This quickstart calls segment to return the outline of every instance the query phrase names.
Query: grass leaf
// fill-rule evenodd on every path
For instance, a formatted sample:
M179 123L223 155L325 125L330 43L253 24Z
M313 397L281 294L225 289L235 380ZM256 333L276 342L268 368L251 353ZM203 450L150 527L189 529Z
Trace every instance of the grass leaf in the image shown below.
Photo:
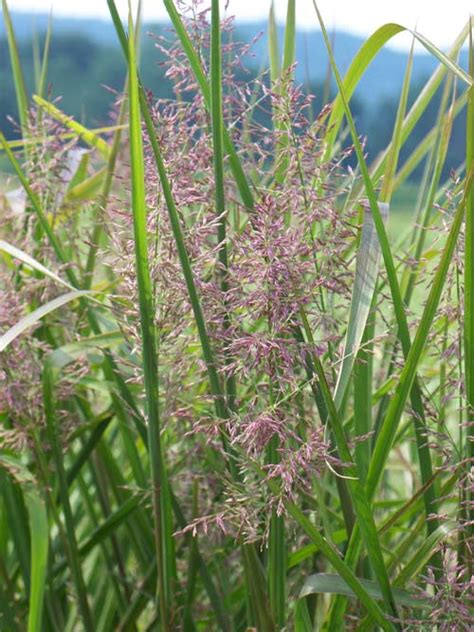
M381 253L380 245L369 205L364 205L364 218L359 249L357 254L354 287L351 299L350 311L342 362L339 372L334 397L336 407L340 408L345 395L357 354L359 350L369 315L377 280ZM379 203L380 213L385 223L388 219L389 208L387 204Z
M65 114L58 108L54 105L38 95L33 95L33 101L44 110L53 118L69 129L91 147L97 149L104 159L107 160L110 154L110 149L107 143L99 135L88 129L81 124L75 121L72 117Z
M317 573L307 578L299 595L300 599L316 593L326 593L343 595L354 598L355 595L353 591L344 581L340 576L326 573ZM413 608L425 608L429 607L429 602L420 598L417 598L407 591L399 589L394 589L394 598L398 605ZM378 600L382 600L382 594L376 582L361 578L357 578L360 583L372 598Z
M6 30L9 51L17 103L19 118L23 137L27 137L28 117L28 98L24 76L20 59L13 25L8 5L7 0L2 0L2 9Z
M160 432L159 395L156 334L153 319L154 304L148 258L147 211L145 196L145 180L139 88L135 55L135 43L132 19L130 15L129 24L128 58L129 62L129 92L130 152L132 187L132 202L136 271L139 298L142 345L142 357L145 386L148 441L150 456L153 511L155 534L155 553L158 567L159 587L157 607L164 630L171 630L173 596L173 584L176 580L173 533L170 513L171 509L167 475L162 449Z
M74 290L75 288L60 277L55 273L41 264L41 263L23 251L5 241L0 239L0 250L6 253L12 257L19 260L28 267L50 278L59 284L70 289Z
M0 352L4 351L13 341L27 330L39 322L43 318L50 313L56 310L70 302L79 298L91 296L91 292L87 291L79 291L75 290L67 293L56 298L41 306L32 312L23 317L13 326L0 336Z

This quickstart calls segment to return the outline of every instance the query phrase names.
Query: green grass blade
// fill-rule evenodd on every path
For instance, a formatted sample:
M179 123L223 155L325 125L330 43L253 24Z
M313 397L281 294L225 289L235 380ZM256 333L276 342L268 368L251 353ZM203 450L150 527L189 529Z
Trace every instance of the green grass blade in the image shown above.
M143 367L145 386L149 453L150 455L155 544L159 582L159 593L157 609L164 630L171 630L173 618L173 578L176 574L170 512L169 492L161 443L159 409L157 351L157 342L153 318L154 304L148 258L147 211L145 196L145 181L139 91L135 54L135 44L132 20L130 15L129 20L129 90L130 154L132 178L132 205L136 266L139 298L142 344Z
M309 576L306 580L302 589L299 595L300 599L313 594L335 594L344 595L350 597L355 597L354 593L340 576L326 573L319 573ZM425 608L429 606L429 602L419 598L404 590L398 589L394 589L394 597L398 605L413 608ZM360 583L371 597L376 600L382 600L382 594L376 582L361 578L357 578Z
M8 529L6 536L7 542L11 537L12 546L17 562L18 573L21 577L27 590L29 590L30 584L30 565L29 561L30 547L30 543L28 529L28 516L23 495L18 485L13 482L12 478L4 473L0 468L0 476L2 499L3 499L2 508L4 515L5 525ZM12 472L16 473L15 468Z
M296 51L296 0L288 0L287 7L287 11L285 27L284 44L282 67L282 72L285 73L295 61Z
M65 203L77 203L96 199L98 194L103 190L106 184L109 172L107 167L98 170L90 176L89 176L81 182L69 188L66 193L64 199Z
M387 159L387 163L380 195L381 201L390 202L394 188L394 184L403 138L403 123L407 106L413 61L414 39L413 40L399 102L392 139ZM426 440L425 429L425 418L421 393L418 385L415 380L411 393L411 401L414 412L415 410L414 421L418 455L420 464L422 481L424 485L433 478L433 467L429 447ZM426 514L437 514L436 486L430 486L426 488L425 499ZM406 359L410 344L409 334L405 319L399 328L402 340L403 351ZM438 526L438 520L436 519L427 522L428 533L435 531ZM405 295L406 306L408 304L407 295Z
M393 258L384 223L381 216L372 180L370 176L361 145L345 93L344 86L337 67L326 30L315 0L312 0L323 34L333 70L339 90L339 95L343 104L344 111L348 121L357 156L378 236L385 265L394 307L399 336L405 358L407 359L411 349L411 343L406 314ZM431 458L424 434L424 410L420 390L416 381L415 375L411 384L412 388L411 393L413 407L416 413L414 420L417 437L417 444L422 472L423 484L432 479L433 472ZM436 508L433 495L433 489L429 488L427 494L427 513L435 512ZM438 526L434 521L429 527L434 529Z
M383 219L381 214L374 187L367 165L348 102L343 83L336 64L327 32L316 2L312 0L324 38L333 71L339 90L338 96L341 100L343 109L348 121L354 146L369 202L370 208L380 244L390 286L400 338L403 346L408 349L410 345L407 321L397 277L395 266Z
M402 142L403 124L405 117L408 100L411 77L413 64L414 50L414 39L413 39L400 97L390 149L387 160L387 165L385 170L383 182L380 194L380 201L390 203L394 187L394 182L396 174Z
M0 454L0 466L14 476L23 492L24 501L28 514L31 549L30 554L29 599L27 632L40 632L43 628L43 612L49 544L49 529L47 513L45 504L40 494L37 484L30 473L19 459L8 454Z
M10 57L19 117L20 124L23 137L27 137L28 117L28 97L21 62L19 57L18 48L7 0L2 0L2 7L3 17L6 29Z
M467 411L466 455L470 464L474 463L474 194L470 186L466 193L466 225L464 271L464 345L465 383ZM466 168L471 170L474 163L474 88L471 87L468 94L466 138ZM470 507L468 519L470 523L469 531L472 537L474 533L474 492L471 491L467 502ZM474 46L471 26L469 42L469 71L474 79Z
M313 525L302 511L293 503L287 501L285 504L288 512L296 521L308 536L316 547L326 558L345 582L352 590L367 610L371 617L380 625L383 630L394 630L393 624L387 620L379 606L362 585L347 565L341 558L338 550L331 545L319 532L317 528ZM271 487L272 491L278 494L278 484L273 480L266 477L267 484ZM265 477L264 473L260 471L261 475Z
M422 571L425 566L432 558L436 556L440 543L450 535L455 529L454 525L449 523L442 525L432 532L419 548L397 576L394 581L394 586L398 586L402 587ZM410 607L432 607L431 603L417 597L412 604L408 603L402 604ZM367 616L357 628L357 632L364 632L369 630L373 627L370 620ZM406 591L402 591L398 588L394 588L394 594L410 595ZM413 601L413 596L409 598ZM399 564L398 558L396 563Z
M123 344L124 340L123 333L117 330L81 339L57 348L50 352L49 361L51 365L56 369L61 370L74 361L88 352L107 349Z
M353 60L346 74L344 81L344 93L346 101L350 100L363 75L373 60L391 38L405 31L410 33L418 40L419 35L404 27L396 24L386 24L378 29L363 45ZM469 25L465 25L448 55L441 54L442 65L440 69L434 73L427 85L413 106L404 124L404 138L408 135L434 94L448 68L469 85L471 81L467 74L454 63L451 58L459 51L469 32ZM332 152L345 112L344 103L340 91L334 103L327 129L328 153Z
M52 36L52 11L49 18L45 41L43 49L43 54L40 73L38 81L36 88L36 91L39 97L43 97L45 92L48 70L48 66L51 40Z
M339 95L349 126L357 157L373 216L379 239L391 291L400 340L405 357L409 354L411 345L407 321L395 267L383 220L380 214L373 183L371 179L360 142L346 96L344 86L337 67L326 30L315 0L312 1L321 27L335 78L339 89ZM420 420L424 418L421 396L415 380L416 374L414 374L410 386L415 411L421 414L420 418L414 418L420 461L422 465L423 483L432 478L432 468L429 450L424 437L424 428ZM348 559L354 565L359 547L356 541L356 531L351 537L352 543L348 552ZM434 511L435 507L432 496L433 490L429 488L427 498L427 513ZM391 448L391 443L384 457L383 468ZM342 608L336 608L337 616L342 617ZM369 493L369 500L373 499L373 494ZM332 625L336 625L334 618ZM433 524L431 528L437 528Z
M431 533L416 551L409 561L404 566L393 582L395 586L404 586L417 575L422 572L426 565L436 553L441 541L446 539L451 534L455 532L456 526L454 523L447 521Z
M30 523L31 545L31 579L28 620L28 632L41 632L43 629L43 614L44 598L46 583L49 540L49 528L47 514L44 502L40 496L37 490L28 490L25 496L25 503L27 507Z
M276 22L275 13L274 1L272 0L270 7L268 22L268 41L269 57L270 77L272 84L275 84L281 76L280 57L278 37L278 27Z

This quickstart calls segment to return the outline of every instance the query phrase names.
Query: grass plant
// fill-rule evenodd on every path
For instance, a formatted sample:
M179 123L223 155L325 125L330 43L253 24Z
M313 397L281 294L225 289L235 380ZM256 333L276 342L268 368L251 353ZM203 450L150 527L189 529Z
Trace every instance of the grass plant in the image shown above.
M167 72L176 92L173 100L156 100L141 82L138 55L140 26L131 9L125 26L114 0L106 0L123 56L125 83L108 128L90 129L68 116L46 95L48 54L55 27L51 21L42 51L36 41L36 95L27 92L7 0L2 3L22 139L9 142L0 131L0 148L14 175L1 180L4 200L0 237L0 627L4 631L123 630L263 630L470 630L474 625L473 574L474 342L473 242L474 238L474 55L472 18L446 54L420 34L395 23L382 26L363 44L344 77L339 73L319 5L313 0L315 22L322 31L337 92L333 101L314 117L311 101L293 79L298 3L288 0L283 42L279 42L274 3L269 4L269 70L247 87L235 82L233 71L246 53L228 34L232 27L215 0L203 11L200 3L163 0L174 31L167 48ZM390 142L382 154L368 162L351 109L351 98L363 75L383 46L401 32L409 32L440 64L409 107L413 49L410 53ZM455 116L466 111L466 161L447 182L441 182ZM407 156L402 150L439 89L443 91L436 126ZM394 228L401 199L404 221L416 227L403 239ZM406 179L423 162L424 176L407 194ZM259 107L272 112L270 129L259 124ZM469 68L460 67L457 56L465 44L469 50Z

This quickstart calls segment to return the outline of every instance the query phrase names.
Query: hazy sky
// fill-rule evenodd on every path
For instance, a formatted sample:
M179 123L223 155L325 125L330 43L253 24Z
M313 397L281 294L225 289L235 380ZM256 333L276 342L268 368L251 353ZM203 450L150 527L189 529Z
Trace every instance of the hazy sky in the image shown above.
M367 35L386 22L397 22L412 28L417 24L418 30L440 47L446 48L454 39L474 10L474 0L449 0L445 2L438 0L319 0L318 5L328 26L335 26L339 29L363 35ZM82 16L107 16L108 12L106 0L9 0L10 10L21 10L48 11L52 6L54 15ZM266 17L271 0L230 0L230 13L240 18L249 19ZM312 0L297 0L297 9L300 25L307 28L316 27L316 20ZM145 18L164 18L166 14L162 6L161 0L144 0ZM286 0L275 0L279 17L283 18L285 13ZM399 35L392 44L398 47L409 47L409 40ZM126 11L127 0L116 0L117 6Z

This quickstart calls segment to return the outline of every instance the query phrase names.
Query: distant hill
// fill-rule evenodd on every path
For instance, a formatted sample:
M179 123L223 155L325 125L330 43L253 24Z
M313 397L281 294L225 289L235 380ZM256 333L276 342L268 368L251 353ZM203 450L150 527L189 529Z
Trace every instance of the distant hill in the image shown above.
M373 109L381 100L398 94L403 78L407 58L406 54L386 47L378 55L362 80L357 95L364 106ZM297 79L302 82L309 78L312 82L323 80L327 72L328 62L324 43L320 31L298 31L297 36ZM103 45L116 46L116 34L110 22L98 19L76 19L59 17L54 19L54 33L62 35L71 34L82 34ZM252 49L255 59L255 65L260 66L267 56L266 22L237 22L236 38L248 43L259 33L263 33ZM336 60L342 73L345 73L357 51L364 42L362 38L343 32L338 32L333 35ZM45 14L17 13L12 14L18 39L23 40L31 39L33 32L44 32L47 28L49 16ZM437 61L428 53L416 53L412 78L414 83L429 75L437 65ZM165 24L144 24L144 32L161 32L166 28ZM463 66L467 64L467 52L464 52L461 59ZM0 25L0 37L6 33L3 21ZM280 42L283 38L283 29L280 28Z

